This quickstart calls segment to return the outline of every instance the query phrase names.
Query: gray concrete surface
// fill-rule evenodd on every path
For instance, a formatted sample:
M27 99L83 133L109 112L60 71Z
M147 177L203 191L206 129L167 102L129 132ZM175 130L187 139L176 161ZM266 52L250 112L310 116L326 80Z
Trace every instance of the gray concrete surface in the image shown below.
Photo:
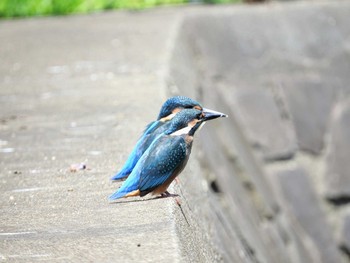
M0 122L0 209L0 262L11 262L159 262L163 261L178 262L182 260L177 237L174 230L176 208L172 199L155 200L146 202L123 202L109 205L107 198L118 186L109 182L109 178L122 164L146 124L157 116L160 105L166 97L160 75L167 57L166 52L167 42L171 34L176 12L166 9L141 12L115 12L82 16L35 18L12 21L0 21L0 99L1 103ZM73 173L69 171L70 164L85 162L90 169Z
M348 168L349 124L349 69L350 3L345 1L308 2L278 4L167 8L138 12L112 12L82 16L31 19L0 22L0 103L0 261L9 262L229 262L260 263L349 262L349 193ZM106 197L119 186L109 182L108 177L120 167L146 124L157 116L160 105L171 94L183 94L198 99L206 106L229 114L229 119L209 123L199 132L187 167L171 190L181 196L181 210L172 198L164 199L136 198L109 205ZM86 162L89 169L73 173L69 171L70 164Z

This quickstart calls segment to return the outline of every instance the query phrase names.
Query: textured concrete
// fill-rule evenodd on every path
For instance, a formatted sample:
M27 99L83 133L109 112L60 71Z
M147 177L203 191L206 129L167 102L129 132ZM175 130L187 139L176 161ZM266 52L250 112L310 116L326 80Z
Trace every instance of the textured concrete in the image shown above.
M350 252L349 248L350 246L350 217L349 212L348 210L344 218L343 219L343 224L341 228L340 240L342 248L346 252L349 256Z
M210 190L210 216L204 229L213 229L225 262L249 262L349 262L349 247L346 234L347 225L343 211L348 209L348 145L348 103L349 63L350 3L341 1L331 2L293 2L286 4L273 4L197 11L185 17L179 27L176 44L170 66L168 84L171 91L186 94L202 101L206 107L218 109L229 114L229 121L206 126L199 135L202 152L198 153L205 180ZM197 211L197 218L207 218L207 205ZM186 197L191 206L199 205L193 197Z
M332 81L327 82L323 79L314 80L316 79L309 80L305 79L301 81L285 81L283 85L285 93L286 104L290 110L293 117L294 125L298 140L299 148L312 154L321 154L325 144L324 141L324 137L327 129L332 107L336 99L336 89L334 89Z
M315 190L312 186L306 173L303 169L297 167L277 172L273 175L279 183L279 190L283 207L285 207L289 216L299 222L301 230L309 236L315 251L308 253L314 253L319 255L319 262L341 262L340 254L330 228L325 219L325 215L320 207ZM306 243L305 240L302 242Z
M247 5L161 9L139 12L115 12L81 16L32 19L0 22L0 103L0 262L30 262L37 261L60 262L255 262L263 263L349 262L349 199L347 159L349 144L349 63L350 3L345 1L295 2L283 4ZM120 185L107 180L123 163L145 125L157 116L160 105L167 96L180 93L197 99L206 106L229 114L229 118L210 122L196 136L191 158L178 183L170 189L181 196L181 209L173 199L136 198L109 204L106 197ZM75 172L69 170L70 164L86 162L88 169Z
M107 198L119 185L110 183L109 178L122 164L146 124L157 116L159 108L165 97L159 74L166 60L166 42L170 35L174 12L157 10L150 12L133 13L123 12L52 18L39 18L0 22L1 61L0 66L0 99L1 103L0 124L0 208L0 261L21 262L45 261L50 262L159 262L164 261L179 262L182 258L174 226L175 203L173 199L156 200L145 202L123 202L109 205ZM86 161L89 170L70 173L69 165Z
M350 130L350 98L339 102L334 109L332 116L332 127L330 133L330 147L327 155L325 179L327 184L326 189L327 196L332 199L337 198L350 198L350 175L349 177L350 165L349 159L350 153L350 142L349 138Z

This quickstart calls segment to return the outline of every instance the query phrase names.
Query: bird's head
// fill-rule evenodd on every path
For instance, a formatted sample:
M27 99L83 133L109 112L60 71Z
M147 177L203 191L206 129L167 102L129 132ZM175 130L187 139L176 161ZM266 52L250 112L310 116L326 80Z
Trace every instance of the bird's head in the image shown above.
M200 103L190 98L183 96L177 96L167 99L166 101L162 106L160 112L158 116L158 120L160 120L164 122L171 120L177 113L184 109L196 109L201 111L204 109L203 108Z
M175 136L178 135L182 135L186 134L192 136L193 136L196 131L207 121L215 119L221 117L227 117L227 115L220 112L215 111L207 109L200 110L194 109L184 109L175 115L176 116L171 120L171 124L169 128L166 132L166 134Z

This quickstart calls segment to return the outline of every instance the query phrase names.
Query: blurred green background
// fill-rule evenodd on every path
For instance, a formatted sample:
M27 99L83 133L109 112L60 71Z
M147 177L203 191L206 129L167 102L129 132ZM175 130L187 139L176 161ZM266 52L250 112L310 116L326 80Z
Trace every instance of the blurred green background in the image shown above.
M0 0L0 18L23 17L41 15L61 15L79 13L85 13L103 10L116 9L142 9L162 5L169 5L182 4L194 2L190 0ZM209 3L214 4L238 2L241 0L205 0L203 1L194 1L198 3Z

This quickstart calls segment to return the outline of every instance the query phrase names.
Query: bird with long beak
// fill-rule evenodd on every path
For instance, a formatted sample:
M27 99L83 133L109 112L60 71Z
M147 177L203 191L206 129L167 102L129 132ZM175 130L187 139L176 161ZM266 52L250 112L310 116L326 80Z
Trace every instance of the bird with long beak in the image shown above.
M172 119L166 130L155 139L144 153L126 180L116 192L109 197L110 201L123 197L140 196L144 196L150 193L164 195L169 195L167 189L172 181L180 174L186 165L190 155L195 132L207 121L222 117L228 117L225 114L214 111L204 111L193 109L183 109Z
M171 119L179 112L184 109L196 109L201 111L205 111L208 109L204 109L199 102L184 96L176 96L168 99L162 106L158 116L157 120L152 122L146 126L146 128L142 135L134 147L132 151L124 165L119 172L110 178L113 181L117 181L125 178L131 173L135 166L138 161L154 140L162 133L170 127L167 125Z

